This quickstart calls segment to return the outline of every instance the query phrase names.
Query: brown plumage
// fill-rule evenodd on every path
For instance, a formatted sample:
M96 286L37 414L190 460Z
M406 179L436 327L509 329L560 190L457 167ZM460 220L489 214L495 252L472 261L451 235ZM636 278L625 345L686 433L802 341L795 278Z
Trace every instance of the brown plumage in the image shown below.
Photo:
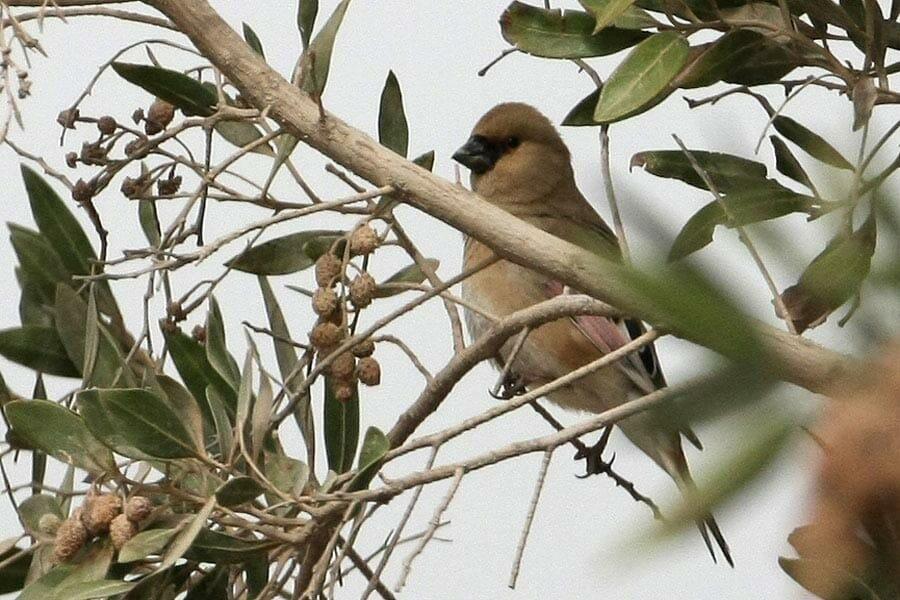
M572 169L569 150L549 120L534 108L523 103L508 103L495 106L478 121L468 141L453 157L472 171L472 189L485 199L545 231L590 250L618 260L619 252L616 237L578 190ZM536 387L557 378L621 346L643 331L643 325L634 320L616 322L598 316L553 321L530 332L511 369L527 387ZM666 386L652 346L548 395L552 402L569 409L598 413ZM564 292L562 285L536 272L502 259L463 282L463 297L489 314L500 318ZM681 434L696 442L692 432L662 429L647 413L638 414L618 424L627 437L670 475L685 494L694 490L681 445ZM697 524L715 561L708 533L712 534L728 563L732 562L728 547L712 515ZM464 264L470 267L492 255L490 248L469 237L465 244ZM471 335L476 338L490 326L489 320L469 310L465 318ZM512 344L506 344L499 358L505 362Z

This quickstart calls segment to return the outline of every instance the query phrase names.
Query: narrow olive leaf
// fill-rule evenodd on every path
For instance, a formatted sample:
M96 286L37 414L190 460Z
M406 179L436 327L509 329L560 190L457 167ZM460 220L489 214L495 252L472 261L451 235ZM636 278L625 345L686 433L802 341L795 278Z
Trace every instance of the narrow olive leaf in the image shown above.
M235 418L235 431L242 432L248 419L253 401L253 354L252 349L248 348L245 358L241 374L240 383L238 391Z
M309 467L303 462L280 454L266 453L265 460L265 476L279 491L291 495L300 495L308 480L310 473Z
M505 40L523 52L537 56L548 58L582 58L609 55L634 45L649 36L646 32L609 27L598 35L594 35L595 20L593 16L585 12L568 10L550 10L529 5L515 0L504 12L500 20L502 34Z
M56 596L61 598L63 597L67 600L89 600L114 597L131 591L137 584L133 582L114 580L101 580L97 581L87 581L76 584L66 586L62 592L65 596Z
M12 361L27 367L46 374L77 378L81 375L79 369L70 359L55 329L31 325L27 325L23 327L0 330L0 355Z
M203 416L197 400L190 393L186 388L172 378L162 374L157 374L157 382L165 395L164 399L174 412L178 415L179 419L185 426L197 447L202 447L204 442Z
M766 183L767 170L765 164L728 154L694 150L690 152L720 192L726 193L734 189L742 189L747 187ZM685 154L679 150L655 150L637 153L632 158L629 168L642 167L648 172L660 177L677 179L695 187L706 189L706 184L693 167Z
M180 72L153 66L114 62L111 67L122 78L180 109L187 115L209 116L213 114L218 101L217 92L212 88Z
M594 34L599 33L608 26L616 24L616 21L629 9L633 8L634 0L594 0L590 1L584 0L579 1L595 18Z
M426 280L426 276L419 265L414 263L402 269L381 283L374 294L374 298L381 298L390 297L402 293L407 290L399 287L392 287L392 284L421 284ZM436 259L426 259L426 263L431 270L436 270L439 266L440 262Z
M305 251L308 243L312 241L318 241L327 248L345 232L329 230L312 230L304 231L273 239L247 249L228 261L227 266L239 271L260 275L281 275L295 273L311 267L319 256L313 257Z
M186 387L198 401L205 418L212 422L211 416L206 405L203 401L206 397L206 386L214 387L221 397L229 414L233 414L236 401L236 392L218 373L208 361L204 347L195 340L180 331L163 331L167 347L178 372Z
M750 86L767 84L778 80L805 63L803 57L792 51L785 45L764 37L751 46L748 52L746 60L736 65L721 77L724 82Z
M99 354L101 340L101 328L96 299L95 288L93 284L88 288L88 302L85 315L84 346L84 359L82 365L82 388L88 388L93 378ZM131 374L122 373L127 375Z
M365 490L380 468L382 460L390 448L390 443L384 433L376 427L368 427L360 451L357 472L349 486L350 491Z
M78 393L78 403L86 423L93 433L119 453L127 456L132 449L159 459L171 459L200 457L204 455L202 447L196 445L194 437L170 406L157 395L142 389L103 390L93 389Z
M752 61L761 52L765 51L772 42L761 33L747 29L738 29L726 33L713 43L708 45L691 60L673 82L673 86L686 89L708 86L723 80Z
M249 502L263 494L265 490L260 483L249 477L236 477L228 481L217 490L215 495L218 502L221 506L228 507L238 506Z
M853 170L853 165L847 160L823 138L789 117L779 115L774 118L773 123L774 128L783 136L798 146L810 155L823 162L842 169Z
M61 508L63 514L68 515L70 511L73 496L75 469L74 465L67 465L62 481L56 493L56 496Z
M226 141L239 148L243 148L252 144L263 137L264 135L257 126L250 122L238 120L218 120L214 126L215 131L221 135ZM259 154L272 157L276 154L269 143L256 144L250 151Z
M246 574L246 578L248 594L247 598L253 599L262 598L267 586L269 579L269 562L266 556L262 556L247 561L244 566L244 570Z
M807 13L810 17L826 23L834 25L850 33L862 34L857 25L844 8L830 0L790 0L789 3L793 12L800 13L801 11Z
M805 170L783 140L777 136L773 135L769 137L774 151L776 162L776 168L779 172L795 181L802 184L810 189L814 189L812 182Z
M219 598L228 598L230 589L229 585L230 569L225 565L219 565L206 572L192 583L190 588L182 600L211 600Z
M206 502L186 525L175 536L168 548L163 555L161 562L157 567L156 571L160 572L174 565L188 550L203 529L205 528L206 522L216 505L216 499L213 495Z
M84 586L104 579L112 562L114 551L112 544L107 540L90 545L85 553L79 556L79 562L74 565L65 565L54 568L28 587L19 598L30 600L69 600L75 596L70 592L83 593Z
M42 517L47 514L53 515L61 519L65 518L57 499L52 496L41 494L31 496L22 502L18 507L18 514L24 525L28 533L34 534L40 532L39 522Z
M669 252L667 260L671 262L681 259L713 242L713 234L716 227L725 221L725 215L719 202L713 201L703 207L689 219L676 238Z
M707 481L700 485L697 492L671 513L659 530L662 535L670 535L680 531L687 526L692 526L715 508L732 497L760 475L777 457L797 428L796 423L788 415L770 415L764 422L757 422L755 426L748 431L745 438L732 453L721 461Z
M4 566L0 568L0 594L8 594L22 590L26 584L26 580L32 561L32 553L22 553L19 548L11 547L0 553L0 561L3 561ZM3 543L5 547L8 541ZM15 540L19 539L17 535Z
M53 328L53 309L46 304L37 285L30 280L30 275L20 267L15 267L14 273L20 288L21 292L18 308L18 312L22 324L42 327Z
M325 377L324 396L324 432L327 458L329 468L336 473L344 473L352 468L359 436L359 406L357 389L354 385L352 399L342 402L336 398L334 392L334 384L330 377Z
M223 533L204 528L199 532L194 542L184 554L185 558L200 562L208 562L220 564L237 564L256 558L268 549L278 545L279 541L259 540L250 540L239 538Z
M155 555L161 552L176 533L176 529L151 529L140 532L126 542L118 554L118 563L126 563L141 560L151 555Z
M47 459L47 455L39 450L32 451L32 467L31 488L33 496L38 495L42 489L46 473ZM35 384L31 398L47 400L47 395L43 377L39 372L36 377ZM0 377L0 386L6 387L1 377ZM0 408L6 402L0 401Z
M57 283L70 283L70 275L59 256L47 239L37 232L9 222L10 240L20 264L28 279L36 288L39 293L43 304L53 305Z
M298 0L297 24L304 50L308 47L311 37L318 11L318 0Z
M161 232L157 214L155 202L144 199L140 199L138 203L138 216L140 225L147 241L153 247L158 247L161 239Z
M603 88L594 112L594 120L604 123L616 121L646 110L681 70L688 58L689 46L685 38L675 31L669 31L656 34L637 45L612 73Z
M242 22L242 31L245 40L252 49L265 60L265 53L260 39L253 29L246 22Z
M210 297L209 308L206 325L206 341L205 346L207 359L215 371L236 390L240 380L240 371L234 359L227 349L224 323L219 306L214 297Z
M255 462L262 450L265 440L272 428L271 418L274 399L273 391L267 375L261 372L260 388L253 406L250 421L250 444L251 456Z
M53 402L42 400L18 400L7 403L4 410L12 430L30 445L61 461L86 470L94 475L115 471L115 463L109 450L92 435L81 416Z
M824 322L829 314L855 295L868 275L877 240L877 227L873 213L860 228L848 236L840 235L829 243L823 251L815 257L799 278L798 283L786 289L782 295L782 300L799 333Z
M330 69L330 65L336 36L351 0L342 0L316 36L311 41L301 57L301 88L313 97L320 97L325 89Z
M211 416L216 432L216 439L219 446L219 451L223 460L227 460L231 455L234 444L234 432L233 425L229 417L229 414L225 407L225 403L216 389L210 386L206 388L206 399Z
M853 129L855 132L868 122L878 94L872 78L868 77L860 77L857 81L852 90L852 97L854 109L854 118Z
M596 89L576 104L566 116L562 122L562 126L596 126L602 124L594 120L594 111L601 93L600 89Z
M398 81L393 71L389 71L381 94L378 121L379 142L383 145L404 157L407 157L409 132L407 120L403 105L402 92Z
M74 570L74 566L65 564L59 566L55 568L50 567L45 571L40 572L34 580L31 577L36 565L40 563L41 556L35 555L29 571L29 576L26 580L27 584L22 593L18 596L17 600L55 600L55 591L69 574ZM52 548L46 547L50 552L50 556L52 556Z
M287 341L292 339L283 313L276 297L266 277L259 275L258 280L261 291L270 328L275 335L272 339L277 362L282 380L287 381L297 362L297 357L295 347Z

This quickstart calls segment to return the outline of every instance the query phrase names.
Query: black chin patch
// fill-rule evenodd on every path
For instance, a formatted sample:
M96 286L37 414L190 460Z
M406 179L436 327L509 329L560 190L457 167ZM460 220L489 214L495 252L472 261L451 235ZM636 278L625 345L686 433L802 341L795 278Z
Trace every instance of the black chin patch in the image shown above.
M483 137L484 136L474 135L460 148L453 154L452 158L464 166L470 169L473 173L481 175L492 169L502 154L502 148L498 145Z

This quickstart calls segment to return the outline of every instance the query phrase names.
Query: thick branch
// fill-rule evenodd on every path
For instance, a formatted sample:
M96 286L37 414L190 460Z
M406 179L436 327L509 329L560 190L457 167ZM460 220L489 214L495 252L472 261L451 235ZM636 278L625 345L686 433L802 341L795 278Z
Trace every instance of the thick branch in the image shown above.
M486 244L504 258L529 267L622 309L650 323L666 326L666 315L652 301L633 291L625 268L553 236L512 216L503 210L407 161L327 112L320 116L320 108L314 100L272 70L221 18L205 0L143 0L165 14L190 38L200 51L239 88L243 96L304 142L378 187L389 185L405 193L405 201ZM805 340L760 323L757 331L784 379L813 391L824 392L849 373L854 364L850 359ZM726 335L700 338L674 328L671 332L718 351L729 352Z

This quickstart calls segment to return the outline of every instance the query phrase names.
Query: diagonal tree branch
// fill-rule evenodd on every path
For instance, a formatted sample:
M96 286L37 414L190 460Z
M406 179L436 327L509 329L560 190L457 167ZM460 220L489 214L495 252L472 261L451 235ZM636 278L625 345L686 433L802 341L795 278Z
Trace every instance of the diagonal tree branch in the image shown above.
M404 201L488 245L502 257L543 273L662 328L667 326L667 316L656 304L633 289L626 268L566 242L516 218L465 190L417 166L378 144L375 140L326 112L321 113L316 102L269 67L214 10L206 0L143 0L165 14L240 91L244 96L299 139L378 187L389 185L400 191ZM759 322L756 332L778 367L781 378L815 392L826 392L853 370L855 361L808 341ZM673 327L671 332L725 354L733 353L731 343L709 335L698 340L696 334Z

